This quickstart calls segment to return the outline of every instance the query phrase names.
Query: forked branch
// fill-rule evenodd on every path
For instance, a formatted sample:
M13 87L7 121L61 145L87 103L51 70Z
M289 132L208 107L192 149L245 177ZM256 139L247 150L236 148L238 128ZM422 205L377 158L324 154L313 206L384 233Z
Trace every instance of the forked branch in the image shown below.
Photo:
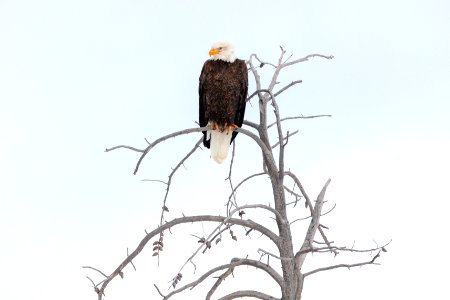
M136 165L135 169L133 173L135 175L137 172L141 163L144 158L149 152L150 150L160 143L168 139L187 134L197 132L205 131L211 128L209 127L211 126L205 126L207 127L193 128L178 131L164 136L157 139L151 143L145 148L144 149L140 149L128 146L122 145L117 146L105 149L105 152L109 152L118 149L123 148L131 150L142 153Z
M234 268L243 265L252 266L265 272L273 278L277 284L281 286L283 283L283 279L274 269L267 265L255 260L240 258L233 258L229 264L226 264L215 267L206 272L196 280L193 281L179 288L164 296L163 295L163 300L166 300L179 293L180 293L189 288L192 289L215 273L219 271L227 269L227 270L223 275L222 280L218 280L215 284L211 289L206 299L209 299L217 288L222 282L225 278L225 277L229 275L228 273L229 271L230 275ZM225 276L223 276L224 274L228 274Z
M319 228L321 211L324 201L325 192L328 186L331 181L332 180L328 179L317 198L313 211L311 220L304 241L300 250L295 256L296 266L300 271L307 254L303 252L312 247L312 246L317 229Z
M207 221L212 222L226 223L239 225L250 228L260 232L265 235L276 244L278 244L278 236L268 229L261 225L250 220L244 220L233 218L219 216L201 215L200 216L182 217L173 220L148 233L141 241L134 251L127 256L124 260L106 279L101 282L101 287L97 289L98 299L101 300L105 290L110 281L123 272L124 268L142 251L150 240L158 234L177 225L182 224ZM99 283L95 286L98 287Z

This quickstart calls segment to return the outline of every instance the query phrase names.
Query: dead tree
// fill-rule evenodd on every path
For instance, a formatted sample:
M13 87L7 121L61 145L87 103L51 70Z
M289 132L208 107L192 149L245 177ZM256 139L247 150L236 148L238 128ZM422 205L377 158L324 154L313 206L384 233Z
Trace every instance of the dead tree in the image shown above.
M256 89L246 101L258 98L259 122L245 120L244 124L248 129L242 128L234 129L250 138L259 146L262 156L262 167L259 173L251 174L235 186L231 182L234 154L234 143L229 172L231 192L227 205L226 214L222 216L204 215L184 216L168 221L164 218L168 208L167 202L173 175L200 146L202 139L198 140L195 145L170 173L166 186L166 191L162 206L160 226L147 233L133 252L127 253L127 257L108 275L93 267L88 266L84 267L95 271L105 278L96 283L89 277L99 300L103 299L107 287L118 275L122 277L125 268L131 264L134 268L133 261L145 247L153 247L153 255L159 259L160 252L164 246L164 233L174 226L196 222L213 222L217 224L207 237L199 238L200 245L172 279L173 291L164 295L159 288L155 286L162 299L166 300L177 294L201 284L205 279L219 272L223 272L204 298L210 300L225 278L240 266L252 266L267 274L276 282L280 289L279 295L270 295L254 290L242 290L231 293L219 299L225 300L246 297L265 299L300 300L305 277L323 271L339 268L349 268L371 264L376 264L376 260L387 244L380 246L376 245L373 249L358 249L336 246L325 234L326 227L321 224L322 208L325 202L325 193L331 180L327 180L317 198L313 199L307 194L298 176L285 167L285 152L288 141L298 132L284 132L283 124L286 120L322 117L330 117L330 115L319 115L309 116L297 115L281 118L277 97L285 91L303 81L299 80L293 81L280 88L278 80L280 72L284 69L314 58L330 59L334 57L317 54L312 54L296 60L286 56L286 52L281 46L281 53L276 64L261 60L256 54L252 54L247 61L249 71L253 76ZM244 258L231 258L228 264L213 266L208 271L189 283L179 287L183 268L199 253L204 252L220 240L221 234L225 231L229 230L232 238L236 238L231 230L232 225L244 226L248 232L256 231L268 238L276 246L277 254L259 248L260 259ZM253 178L262 175L269 176L273 194L271 205L256 204L239 206L234 197L236 190ZM376 253L367 260L354 263L332 265L312 270L304 270L303 266L306 258L312 253L331 253L335 255L344 252L365 252ZM308 223L301 247L295 250L291 225L298 220L288 220L287 207L296 205L302 200L310 216L303 219ZM197 133L209 129L208 127L186 129L166 135L150 143L143 149L122 145L106 149L107 152L122 148L141 153L134 171L135 175L143 160L156 145L170 138L192 133ZM245 210L258 209L270 212L276 222L277 232L274 232L264 225L244 218ZM274 69L268 87L262 87L259 70L264 67ZM277 260L281 266L278 270L269 263L260 262L263 256L272 257ZM269 128L276 126L276 133L273 140L270 139ZM268 123L268 117L272 110L274 115L274 122ZM288 188L286 181L293 182L295 187ZM288 196L294 196L295 201L288 202Z

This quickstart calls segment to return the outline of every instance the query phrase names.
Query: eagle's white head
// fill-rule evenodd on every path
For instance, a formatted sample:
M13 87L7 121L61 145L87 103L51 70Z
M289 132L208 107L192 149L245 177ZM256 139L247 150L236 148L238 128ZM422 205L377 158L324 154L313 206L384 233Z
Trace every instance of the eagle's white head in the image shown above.
M232 63L236 60L236 57L234 53L234 47L232 43L224 41L220 42L217 42L213 44L210 51L209 52L209 56L210 54L212 60L221 60Z

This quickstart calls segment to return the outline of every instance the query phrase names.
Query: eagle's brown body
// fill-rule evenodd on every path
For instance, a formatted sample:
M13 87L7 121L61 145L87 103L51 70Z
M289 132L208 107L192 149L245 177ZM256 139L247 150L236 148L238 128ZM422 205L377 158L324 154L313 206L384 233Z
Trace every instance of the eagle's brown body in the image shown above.
M243 124L248 86L248 76L246 63L243 60L237 59L232 63L221 60L208 60L204 63L199 80L199 122L201 127L207 126L208 122L217 124L219 130L223 131L234 125L241 127ZM204 131L203 143L205 147L210 148L210 141L207 137L207 132ZM238 132L233 131L230 143L233 141Z

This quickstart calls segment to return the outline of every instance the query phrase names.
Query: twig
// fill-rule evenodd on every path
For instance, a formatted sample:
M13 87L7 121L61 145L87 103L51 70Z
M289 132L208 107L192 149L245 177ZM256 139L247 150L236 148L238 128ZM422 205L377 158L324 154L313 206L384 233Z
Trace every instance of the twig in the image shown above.
M308 217L300 218L296 219L290 222L290 226L291 225L296 222L299 221L305 220L310 218L313 216L306 216ZM322 214L321 213L321 217L328 214L329 213L335 209L336 205L335 203L334 205L331 209L326 212Z
M261 84L260 77L258 73L253 65L252 58L253 57L258 60L256 54L251 54L249 59L248 62L249 66L251 71L254 76L256 86L256 90L258 90L261 88ZM252 98L248 96L247 101L248 101ZM261 93L257 93L259 94L259 98L261 99Z
M156 284L154 284L154 286L160 295L160 296L164 298L167 297L163 295L160 290Z
M256 54L253 54L253 55L257 61L261 64L263 65L261 66L260 64L261 69L265 64L266 66L266 64L271 66L275 68L277 67L273 64L269 62L260 60Z
M302 80L295 80L297 81L293 81L289 84L285 86L278 91L274 93L274 95L275 97L279 95L283 92L285 91L291 87L299 83L302 83Z
M257 252L261 254L262 252L262 256L265 255L271 256L279 260L292 261L293 259L293 257L280 257L274 254L260 248L258 248Z
M168 183L161 180L149 179L142 179L142 181L153 182L159 182L164 184L167 185Z
M229 173L227 178L225 179L229 181L231 191L232 191L227 203L227 216L233 204L236 208L238 206L236 200L235 190L233 186L231 178L232 170L233 165L235 156L235 142L233 142L233 146L231 160L229 168ZM233 198L234 202L231 201L231 198Z
M328 247L312 247L303 251L301 251L301 254L306 253L312 252L317 253L328 253L332 251L330 250L336 250L345 252L364 253L382 250L386 248L391 242L392 240L382 246L377 246L376 248L362 249L354 249L353 247L349 248L344 246L345 247L332 246L331 249L327 246ZM317 244L319 242L313 241ZM325 244L327 243L322 243Z
M379 257L380 257L381 250L369 261L359 263L351 264L339 264L326 267L320 268L304 273L304 277L314 274L319 272L326 271L339 268L346 268L351 269L349 268L367 265L372 264L378 264L374 261Z
M96 271L105 277L108 278L108 276L106 274L99 270L93 267L89 266L82 266L82 268L86 268L91 269Z
M164 215L168 210L167 204L167 200L171 185L173 176L180 167L182 165L184 165L184 163L199 147L202 142L203 138L202 136L197 142L193 148L185 155L171 172L168 177L168 181L166 184L166 192L164 197L163 202L160 219L160 225L162 225L164 221ZM156 251L154 252L158 257L158 266L159 264L159 254L162 249L163 234L161 231L160 237L161 247L157 247Z
M89 280L90 280L90 281L92 284L93 288L97 291L97 288L93 280L88 276L85 277Z
M286 206L293 204L295 208L298 202L303 196L302 196L290 189L284 185L284 189L290 193L290 194L295 196L295 201L287 203L286 202Z
M284 55L286 52L281 46L281 52L280 56L278 60L278 63L273 73L271 81L268 86L268 90L270 90L272 91L274 87L277 83L278 76L280 72L284 65L282 63Z
M283 138L283 141L287 141L289 137L290 137L298 133L299 131L297 130L291 133L287 132L289 133L286 135L287 136ZM272 144L272 149L276 148L280 143L279 140L278 142L273 145ZM286 145L286 143L283 144Z
M302 62L308 61L310 58L319 57L327 59L332 59L335 57L331 55L330 56L326 56L321 54L311 54L302 58L289 62L283 64L282 66L283 68L288 66Z
M228 224L225 228L221 229L218 233L216 233L209 241L210 246L214 241L215 239L217 244L221 241L221 237L223 232L229 229L233 226L232 224ZM205 253L207 249L206 246L203 251L203 253ZM218 239L216 238L220 236L220 238Z
M135 271L137 271L135 266L133 262L131 260L130 263L133 267ZM127 247L127 257L129 254L128 248ZM121 277L123 277L122 275Z
M299 115L301 116L296 116L281 118L280 121L282 122L287 120L298 119L310 119L324 117L331 117L333 116L328 114L325 114L321 115L317 115L307 116ZM274 122L270 124L269 123L268 128L269 128L276 124L276 122Z
M312 216L313 213L313 208L312 203L303 186L298 178L295 174L290 171L286 171L285 174L291 177L299 188L305 200L305 207L306 205L309 209Z
M110 148L106 148L105 151L105 152L109 152L117 149L123 148L131 150L137 152L144 153L145 151L145 149L138 149L130 146L124 145L117 145L119 146L115 146Z
M202 136L197 142L193 148L184 156L176 166L176 167L172 169L171 173L169 174L168 179L166 191L163 202L163 207L167 207L166 204L169 192L173 177L176 172L184 163L199 147L202 142L203 138ZM166 209L163 209L161 215L160 221L160 225L162 225L164 218L163 218L165 210Z
M260 173L254 174L247 177L242 180L234 189L230 195L229 198L230 199L239 187L248 180L252 178L266 174L267 174L266 172L262 172Z

